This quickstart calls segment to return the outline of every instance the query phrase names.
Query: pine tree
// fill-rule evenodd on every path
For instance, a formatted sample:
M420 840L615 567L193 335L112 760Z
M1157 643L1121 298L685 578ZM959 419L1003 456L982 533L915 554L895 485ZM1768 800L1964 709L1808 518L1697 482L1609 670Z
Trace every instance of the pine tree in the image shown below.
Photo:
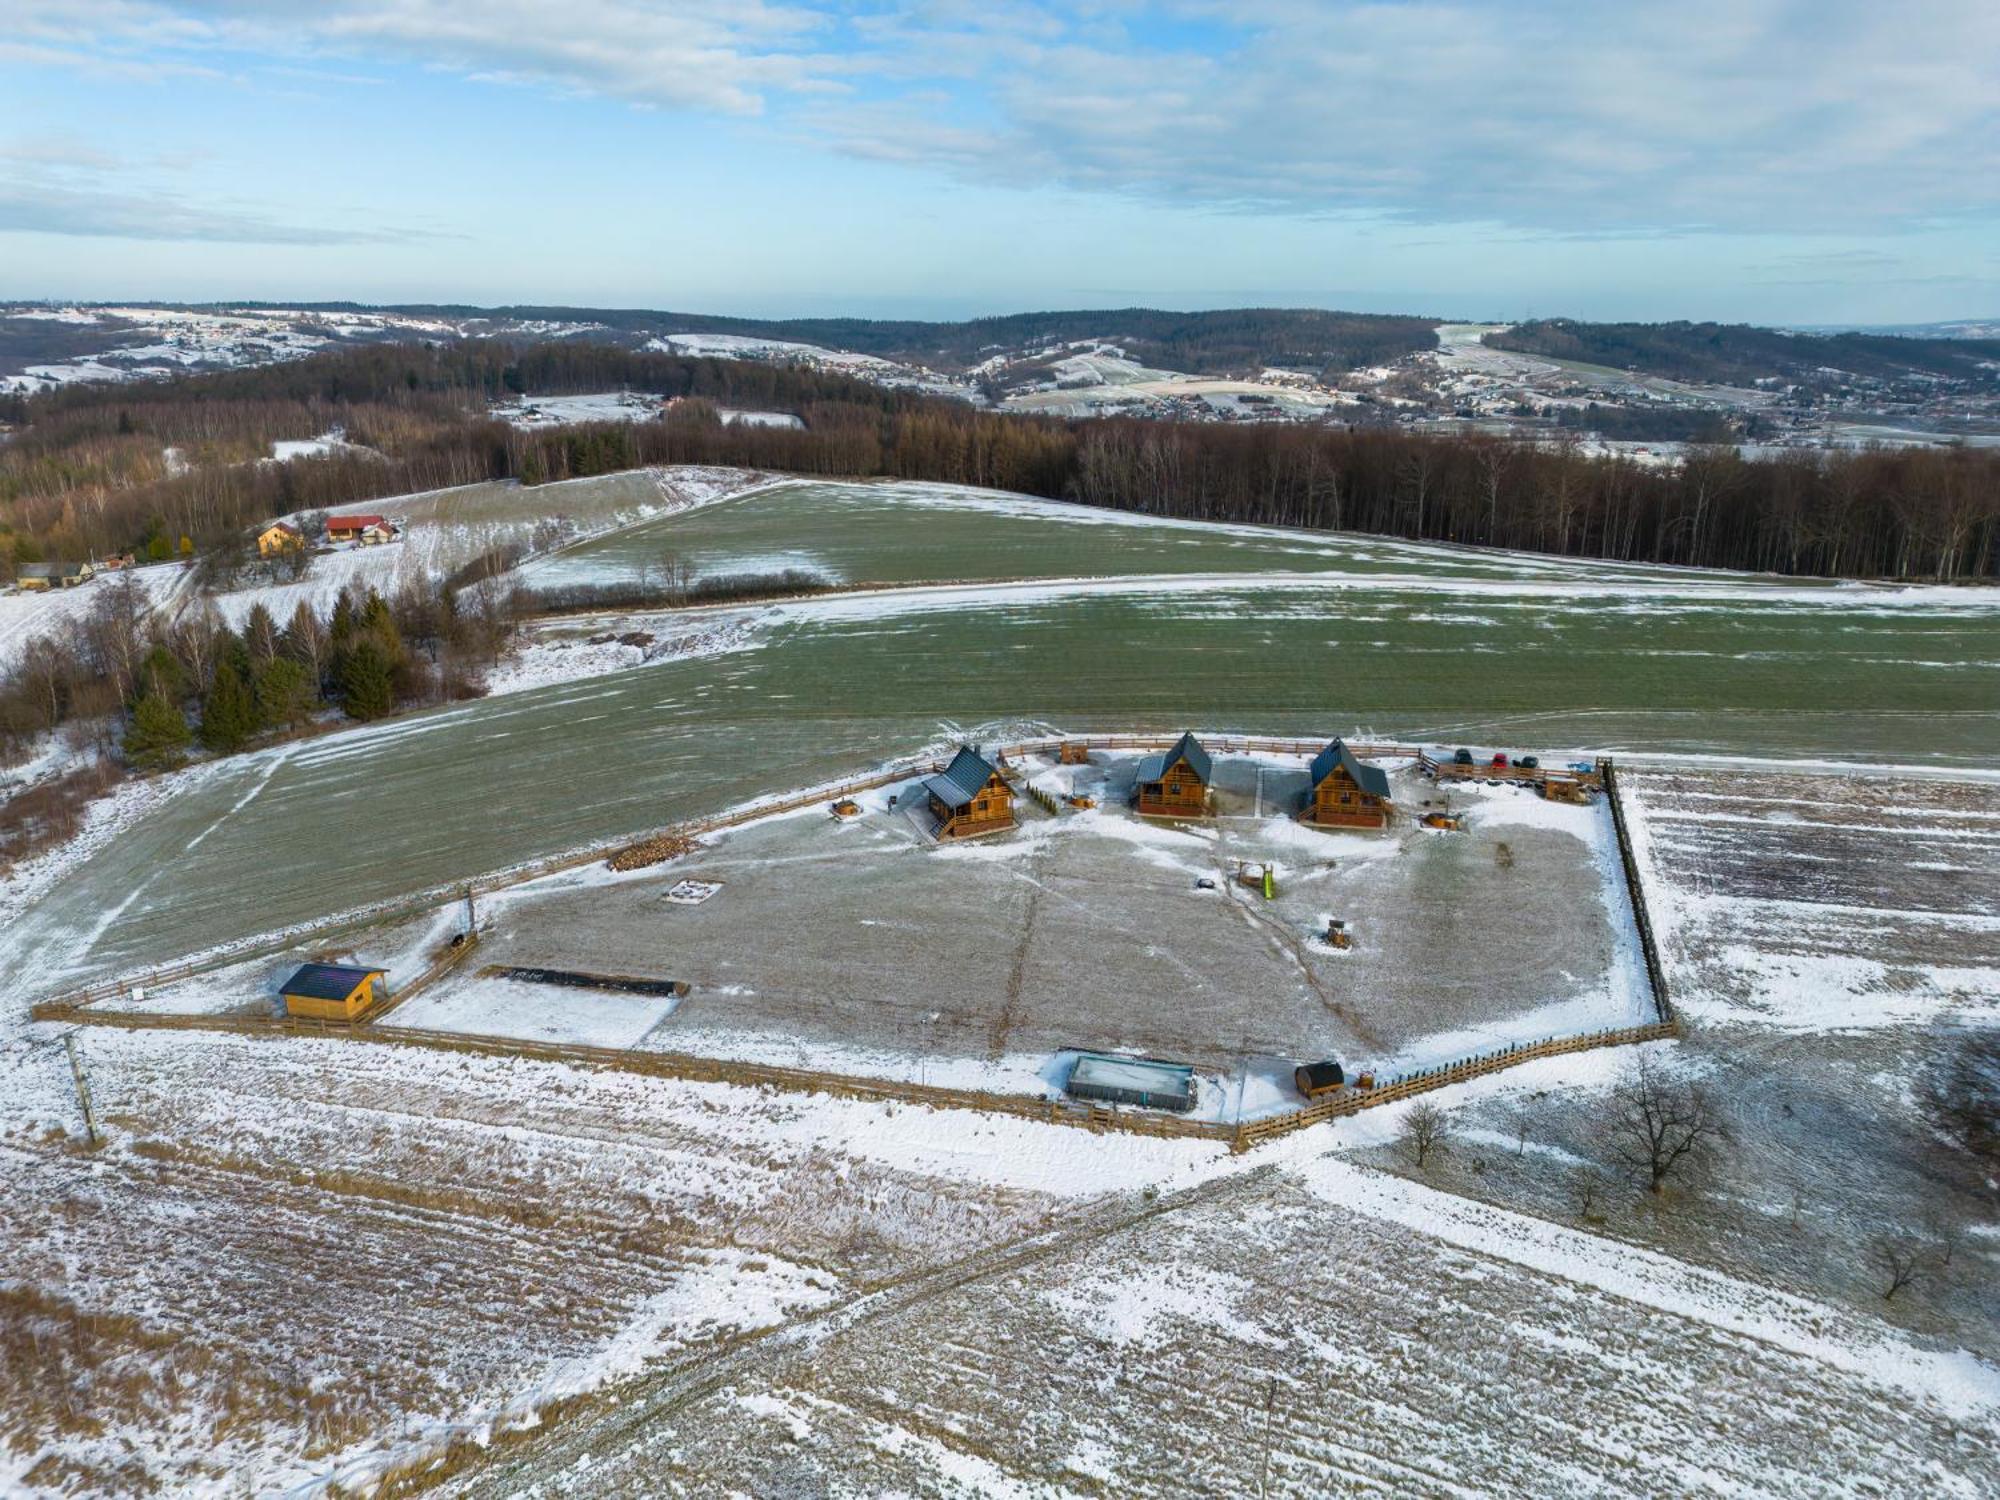
M204 747L219 755L232 754L241 749L256 729L256 708L247 685L233 661L226 658L218 662L209 692L203 704L199 736Z
M340 667L339 688L345 712L354 719L366 721L385 717L394 708L393 664L380 643L371 636L362 636L344 656Z
M307 667L292 658L279 656L256 667L252 682L258 720L262 727L269 729L298 727L310 713L317 692Z
M137 702L123 740L123 752L128 762L141 771L169 770L181 764L192 736L179 709L158 691L151 691Z

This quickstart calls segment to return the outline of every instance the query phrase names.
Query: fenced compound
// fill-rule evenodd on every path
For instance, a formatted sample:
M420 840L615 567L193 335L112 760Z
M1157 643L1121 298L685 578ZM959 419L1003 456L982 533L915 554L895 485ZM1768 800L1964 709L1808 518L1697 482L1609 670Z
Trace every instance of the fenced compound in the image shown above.
M1607 756L1596 763L1611 810L1627 889L1658 1016L1653 1023L1522 1043L1398 1077L1369 1089L1351 1088L1291 1112L1236 1122L1209 1121L1058 1098L1008 1094L661 1052L478 1036L415 1028L341 1024L278 1017L181 1015L89 1009L93 1002L184 979L232 963L426 910L452 893L486 893L581 866L654 839L675 839L691 850L701 836L942 770L935 759L916 759L867 777L742 807L709 819L677 825L643 840L593 846L499 874L348 913L324 926L138 976L81 989L31 1007L32 1018L142 1029L196 1030L260 1037L311 1036L448 1050L493 1057L517 1057L640 1074L867 1100L985 1111L1094 1130L1219 1141L1238 1152L1297 1130L1548 1057L1670 1038L1679 1034L1623 811L1613 763ZM1108 750L1157 750L1173 745L1174 735L1031 739L997 752L1012 757L1035 753L1061 754L1065 744ZM1311 755L1321 742L1257 737L1213 737L1206 742L1214 752ZM461 961L473 949L470 941L444 956L368 1021L379 1017ZM1429 760L1419 746L1354 744L1357 755Z

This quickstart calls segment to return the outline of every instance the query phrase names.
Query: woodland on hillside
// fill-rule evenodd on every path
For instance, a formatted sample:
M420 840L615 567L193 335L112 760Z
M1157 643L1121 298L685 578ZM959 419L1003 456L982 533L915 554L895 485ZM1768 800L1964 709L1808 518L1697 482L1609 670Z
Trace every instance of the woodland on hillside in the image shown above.
M574 341L528 347L473 341L431 347L383 346L140 387L73 387L17 404L25 426L0 451L0 575L32 559L151 548L187 535L202 555L241 549L252 524L280 514L483 480L516 479L532 484L649 464L707 463L821 475L884 476L981 485L1148 514L1330 528L1616 559L1845 576L1983 578L2000 572L2000 451L1898 449L1744 457L1728 446L1696 447L1681 465L1642 466L1618 457L1586 455L1575 442L1525 444L1477 435L1426 436L1392 427L1192 424L1125 419L1062 421L980 411L961 403L784 366L640 353ZM490 418L489 401L523 392L550 394L623 388L680 398L661 420L523 431ZM339 426L353 446L322 459L257 463L273 439L309 437ZM722 424L716 405L795 411L803 428Z
M313 304L302 311L376 311L420 316L558 323L590 322L619 333L648 334L667 332L724 334L813 345L902 360L948 371L962 371L998 352L1017 354L1034 346L1093 340L1115 341L1141 363L1203 374L1249 373L1266 365L1336 372L1387 362L1405 354L1435 347L1436 318L1306 309L1257 308L1186 312L1139 308L1036 312L949 322L848 318L754 319L654 311L518 306L488 309L465 306L404 305L364 309L354 304Z
M1556 319L1527 322L1483 337L1490 347L1692 381L1749 387L1764 378L1790 380L1812 388L1845 384L1844 374L1885 381L1931 376L2000 388L2000 340L1948 339L1853 333L1827 335L1793 334L1762 327L1708 323L1588 323Z

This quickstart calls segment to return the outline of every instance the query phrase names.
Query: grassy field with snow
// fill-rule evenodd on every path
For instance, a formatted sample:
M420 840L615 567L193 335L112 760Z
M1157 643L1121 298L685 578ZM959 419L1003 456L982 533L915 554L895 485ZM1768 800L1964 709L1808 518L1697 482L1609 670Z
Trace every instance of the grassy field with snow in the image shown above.
M667 559L680 559L705 576L800 567L844 584L1282 571L1441 578L1594 581L1709 579L1743 585L1745 576L1449 547L1378 537L1268 527L1172 521L966 487L921 483L839 483L793 480L704 506L698 513L663 517L590 540L534 565L530 575L543 584L607 581L659 574Z
M995 578L1092 573L1075 582L903 590L551 627L506 695L210 764L120 790L74 847L0 885L0 1150L7 1270L0 1292L0 1491L320 1494L436 1457L445 1493L1177 1493L1990 1494L2000 1482L2000 1251L1986 1191L1937 1138L1920 1091L1954 1027L1991 1019L2000 983L2000 807L1987 763L1999 732L2000 601L1984 590L1844 588L1468 554L1358 539L1201 532L1004 501L807 487L696 509L644 527L716 571L803 557L848 582L923 578L987 561ZM1452 746L1618 750L1655 921L1690 1036L1648 1054L1721 1100L1730 1149L1657 1199L1618 1170L1606 1134L1621 1053L1556 1058L1440 1092L1453 1138L1422 1171L1396 1145L1403 1107L1370 1110L1232 1158L1220 1146L363 1041L78 1029L107 1144L86 1149L60 1038L23 1020L28 997L869 766L969 730L991 743L1036 720L1078 729L1373 730ZM1060 844L1032 824L1011 844L927 852L876 809L849 827L813 814L743 830L687 862L724 883L707 905L668 909L654 880L580 873L486 903L490 958L699 965L700 1005L547 994L475 971L412 1001L404 1024L666 1047L698 1026L719 1055L938 1027L932 1058L1031 1071L1066 1028L1140 1029L1161 1048L1200 1044L1236 989L1263 1008L1213 1044L1225 1059L1271 1037L1364 1049L1353 1019L1386 1021L1369 1057L1417 1064L1542 1028L1541 1002L1629 1002L1629 936L1579 915L1604 891L1601 827L1541 827L1542 804L1478 791L1473 829L1379 861L1339 841L1327 870L1263 807L1292 784L1225 762L1238 818L1211 835L1131 833L1102 816ZM1290 935L1342 905L1365 919L1360 953L1315 964L1353 1015L1321 1007L1269 928L1190 881L1237 854L1278 859ZM202 1012L264 1005L281 959L257 959L134 1003ZM441 524L538 525L552 496L509 488L428 499ZM679 643L650 664L567 682L614 629ZM434 911L366 939L406 973L450 930ZM1018 947L939 980L939 944L988 921ZM1871 1251L1891 1233L1918 1244L1919 1279L1888 1302ZM1537 888L1454 927L1496 885L1500 841ZM968 1028L960 1003L1006 997L1018 968L1024 1004ZM599 485L606 525L651 501Z
M1999 731L2000 598L1976 590L1838 591L1757 585L1213 578L883 592L697 615L736 628L712 653L510 694L187 771L154 813L72 869L0 942L24 956L22 988L47 991L84 974L145 965L338 910L724 808L765 793L851 773L965 726L1029 720L1082 729L1210 727L1307 734L1373 730L1453 743L1984 765Z

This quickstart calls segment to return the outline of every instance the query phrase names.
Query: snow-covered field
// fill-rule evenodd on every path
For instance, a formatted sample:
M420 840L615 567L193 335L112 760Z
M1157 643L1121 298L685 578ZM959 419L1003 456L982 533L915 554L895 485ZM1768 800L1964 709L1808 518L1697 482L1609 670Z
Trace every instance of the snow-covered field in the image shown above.
M170 563L99 575L77 587L30 592L12 588L0 589L0 671L10 667L33 639L56 632L87 615L114 590L129 585L143 591L147 609L174 609L190 595L189 577L182 564Z

